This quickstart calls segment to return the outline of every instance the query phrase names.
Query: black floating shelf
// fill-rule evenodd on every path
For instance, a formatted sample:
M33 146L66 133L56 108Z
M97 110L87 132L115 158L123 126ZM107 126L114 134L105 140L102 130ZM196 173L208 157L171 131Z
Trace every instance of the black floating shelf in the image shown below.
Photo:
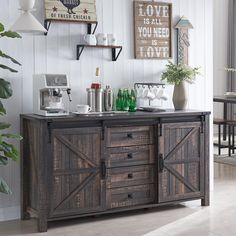
M77 45L77 60L79 60L82 53L85 47L86 48L106 48L111 49L112 55L112 61L117 61L118 58L122 50L122 46L110 46L94 45L89 45L79 44L81 45ZM118 52L116 51L119 50Z
M98 22L96 21L92 22L88 21L78 21L60 20L50 19L46 19L44 22L44 26L47 31L49 31L50 27L52 22L59 22L70 23L74 23L87 24L87 34L94 34L97 28L98 24ZM92 25L94 25L94 29L92 31ZM44 34L46 35L49 33L47 32Z

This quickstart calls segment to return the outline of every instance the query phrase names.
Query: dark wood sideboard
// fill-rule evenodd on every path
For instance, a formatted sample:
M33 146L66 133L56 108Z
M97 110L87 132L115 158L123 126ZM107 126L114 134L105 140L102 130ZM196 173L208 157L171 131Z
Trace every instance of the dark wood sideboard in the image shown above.
M160 113L150 113L140 112L125 114L94 116L74 116L50 118L33 115L21 115L21 133L24 139L21 145L21 189L22 193L21 210L21 219L28 219L35 216L38 220L38 228L39 232L47 231L49 221L103 214L153 207L197 199L201 199L201 204L205 206L209 205L209 112L193 111L169 111Z

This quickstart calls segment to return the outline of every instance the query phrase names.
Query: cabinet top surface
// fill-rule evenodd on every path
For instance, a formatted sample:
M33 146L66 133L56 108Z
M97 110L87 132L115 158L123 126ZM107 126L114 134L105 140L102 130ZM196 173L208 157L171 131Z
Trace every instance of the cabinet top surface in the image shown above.
M179 110L177 111L169 109L171 110L167 110L164 112L147 112L139 111L130 113L108 114L86 115L76 115L71 113L70 115L57 117L50 117L42 116L34 114L21 114L21 117L24 118L40 120L49 121L89 121L110 120L114 120L135 119L148 119L176 117L191 116L208 115L211 113L208 111L186 110Z

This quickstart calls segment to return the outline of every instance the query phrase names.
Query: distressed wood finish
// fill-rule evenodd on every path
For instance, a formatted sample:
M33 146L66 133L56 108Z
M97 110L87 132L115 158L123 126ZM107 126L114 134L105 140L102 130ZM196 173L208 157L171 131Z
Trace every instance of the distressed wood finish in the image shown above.
M123 147L113 148L109 148L107 152L107 166L108 168L113 167L119 167L126 166L139 165L154 164L155 150L155 146L153 145L143 145L141 146Z
M188 123L179 123L163 124L162 130L163 128L162 134L159 139L159 203L164 202L197 197L204 197L204 134L202 124L201 122L190 122Z
M135 54L135 58L140 59L167 59L172 57L172 4L170 3L143 1L134 1L134 31L135 49L134 47Z
M32 115L21 115L21 133L25 139L21 145L21 173L22 179L21 186L22 190L21 213L22 219L27 219L31 216L37 216L39 233L47 231L49 221L124 211L152 207L198 199L202 199L202 205L209 205L209 113L195 112L179 112L175 115L167 113L154 114L146 113L129 115L128 119L123 116L118 117L83 117L48 118Z
M155 185L152 184L148 185L143 185L127 187L119 188L108 189L107 192L107 200L106 198L107 204L107 208L117 208L133 206L151 203L153 203L155 198L154 190L154 186Z
M50 209L50 216L65 215L75 213L85 213L93 211L98 211L103 209L102 203L103 185L103 181L100 174L101 152L101 128L82 128L76 129L67 129L53 130L52 135L53 154L52 189Z
M139 126L135 127L124 127L108 128L107 131L107 147L123 147L140 145L144 145L153 144L154 140L154 131L153 126Z
M117 168L108 169L107 174L107 188L116 188L128 186L137 185L141 185L150 183L154 183L154 167L152 166L148 166L142 165L144 166L131 166L127 167Z

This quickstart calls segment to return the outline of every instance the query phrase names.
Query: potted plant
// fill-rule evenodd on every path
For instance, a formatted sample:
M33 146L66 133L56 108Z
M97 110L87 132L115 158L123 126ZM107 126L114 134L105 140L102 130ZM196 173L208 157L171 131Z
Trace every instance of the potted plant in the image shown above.
M6 122L0 121L0 166L5 165L7 165L9 160L11 160L15 161L19 159L19 152L9 140L12 139L21 140L22 138L20 135L16 134L12 134L7 132L7 130L12 125ZM13 93L10 82L9 82L2 78L0 78L0 99L7 99L11 97ZM21 37L18 33L10 31L5 31L3 24L0 23L0 38L4 37L15 38L21 38ZM0 176L0 193L11 194L11 191L4 179ZM4 59L9 60L13 63L20 66L21 64L13 58L9 56L2 51L0 49L0 57ZM8 71L15 73L18 71L12 68L0 63L0 69L10 70ZM2 116L6 115L6 110L1 100L0 101L0 116Z
M175 64L168 60L168 64L166 66L166 71L162 73L161 78L162 81L165 80L170 84L173 84L174 86L173 98L172 99L175 109L176 110L183 110L186 108L187 102L187 97L185 85L185 82L192 83L194 82L196 75L200 74L199 69L200 68L192 68L189 66L181 64Z

